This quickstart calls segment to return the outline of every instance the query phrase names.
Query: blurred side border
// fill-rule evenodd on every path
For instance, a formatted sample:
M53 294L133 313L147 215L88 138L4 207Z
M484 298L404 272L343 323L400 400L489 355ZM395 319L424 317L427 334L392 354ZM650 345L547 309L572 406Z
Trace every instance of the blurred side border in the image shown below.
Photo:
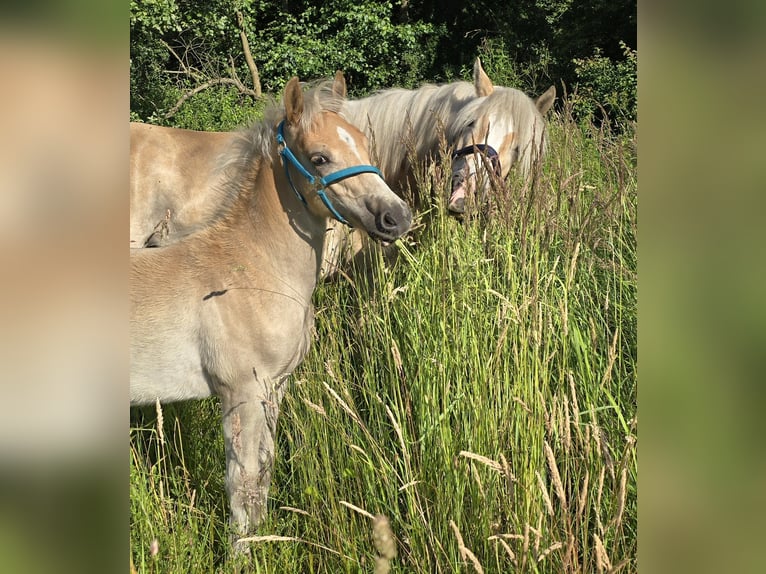
M766 117L762 95L766 86L766 8L762 3L737 0L725 3L639 3L639 379L639 415L642 420L639 448L639 563L646 572L763 572L766 562L760 547L765 525L766 459L764 452L764 359L766 346L764 206L766 202L766 162L763 158Z
M128 428L127 261L128 183L129 27L126 4L111 0L4 3L0 26L0 260L2 287L0 304L0 572L108 572L128 568L128 460L125 448Z

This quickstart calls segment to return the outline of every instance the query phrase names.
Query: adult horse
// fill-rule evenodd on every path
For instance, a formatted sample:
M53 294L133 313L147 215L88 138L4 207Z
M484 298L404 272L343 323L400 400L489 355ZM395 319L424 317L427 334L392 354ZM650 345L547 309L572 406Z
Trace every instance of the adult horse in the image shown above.
M221 401L226 457L226 486L231 508L231 523L239 534L251 530L264 515L274 453L275 423L287 376L301 363L309 347L313 318L311 298L317 281L328 216L343 221L379 240L392 241L410 229L411 213L406 203L394 194L370 162L365 135L339 116L346 85L340 78L303 93L296 77L286 85L282 108L268 109L264 120L236 137L221 160L228 173L229 208L209 226L173 244L157 249L131 249L131 404L180 401L217 395Z

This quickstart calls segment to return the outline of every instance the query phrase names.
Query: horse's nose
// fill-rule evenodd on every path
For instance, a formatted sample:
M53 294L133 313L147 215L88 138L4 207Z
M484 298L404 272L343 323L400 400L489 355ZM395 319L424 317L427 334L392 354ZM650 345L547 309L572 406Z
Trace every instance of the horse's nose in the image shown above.
M404 205L397 205L379 214L377 225L379 231L387 235L397 237L405 232L409 229L411 222L411 211Z

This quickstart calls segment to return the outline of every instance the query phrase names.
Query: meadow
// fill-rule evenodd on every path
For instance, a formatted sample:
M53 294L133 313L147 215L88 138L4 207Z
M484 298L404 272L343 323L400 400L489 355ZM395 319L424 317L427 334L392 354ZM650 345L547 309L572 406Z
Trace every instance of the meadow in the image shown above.
M443 165L421 173L420 197L432 197L409 236L395 245L396 256L383 261L379 253L368 273L354 273L320 284L315 295L316 330L310 354L292 376L278 421L278 447L267 518L252 538L250 559L233 556L230 550L219 403L215 400L132 410L130 434L130 534L132 562L141 573L302 572L506 572L555 573L637 571L637 191L635 126L624 126L619 132L574 119L565 109L550 116L550 151L528 183L512 177L482 205L470 206L462 221L449 215L444 206L450 183Z

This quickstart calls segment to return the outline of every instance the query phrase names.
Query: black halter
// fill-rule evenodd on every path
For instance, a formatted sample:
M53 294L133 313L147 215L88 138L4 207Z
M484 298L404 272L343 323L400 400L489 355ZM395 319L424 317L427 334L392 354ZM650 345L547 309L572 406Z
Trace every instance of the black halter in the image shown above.
M459 158L470 154L479 152L484 154L490 162L495 174L500 178L502 175L502 168L498 153L493 147L487 144L473 144L462 148L452 153L452 159L453 161Z

